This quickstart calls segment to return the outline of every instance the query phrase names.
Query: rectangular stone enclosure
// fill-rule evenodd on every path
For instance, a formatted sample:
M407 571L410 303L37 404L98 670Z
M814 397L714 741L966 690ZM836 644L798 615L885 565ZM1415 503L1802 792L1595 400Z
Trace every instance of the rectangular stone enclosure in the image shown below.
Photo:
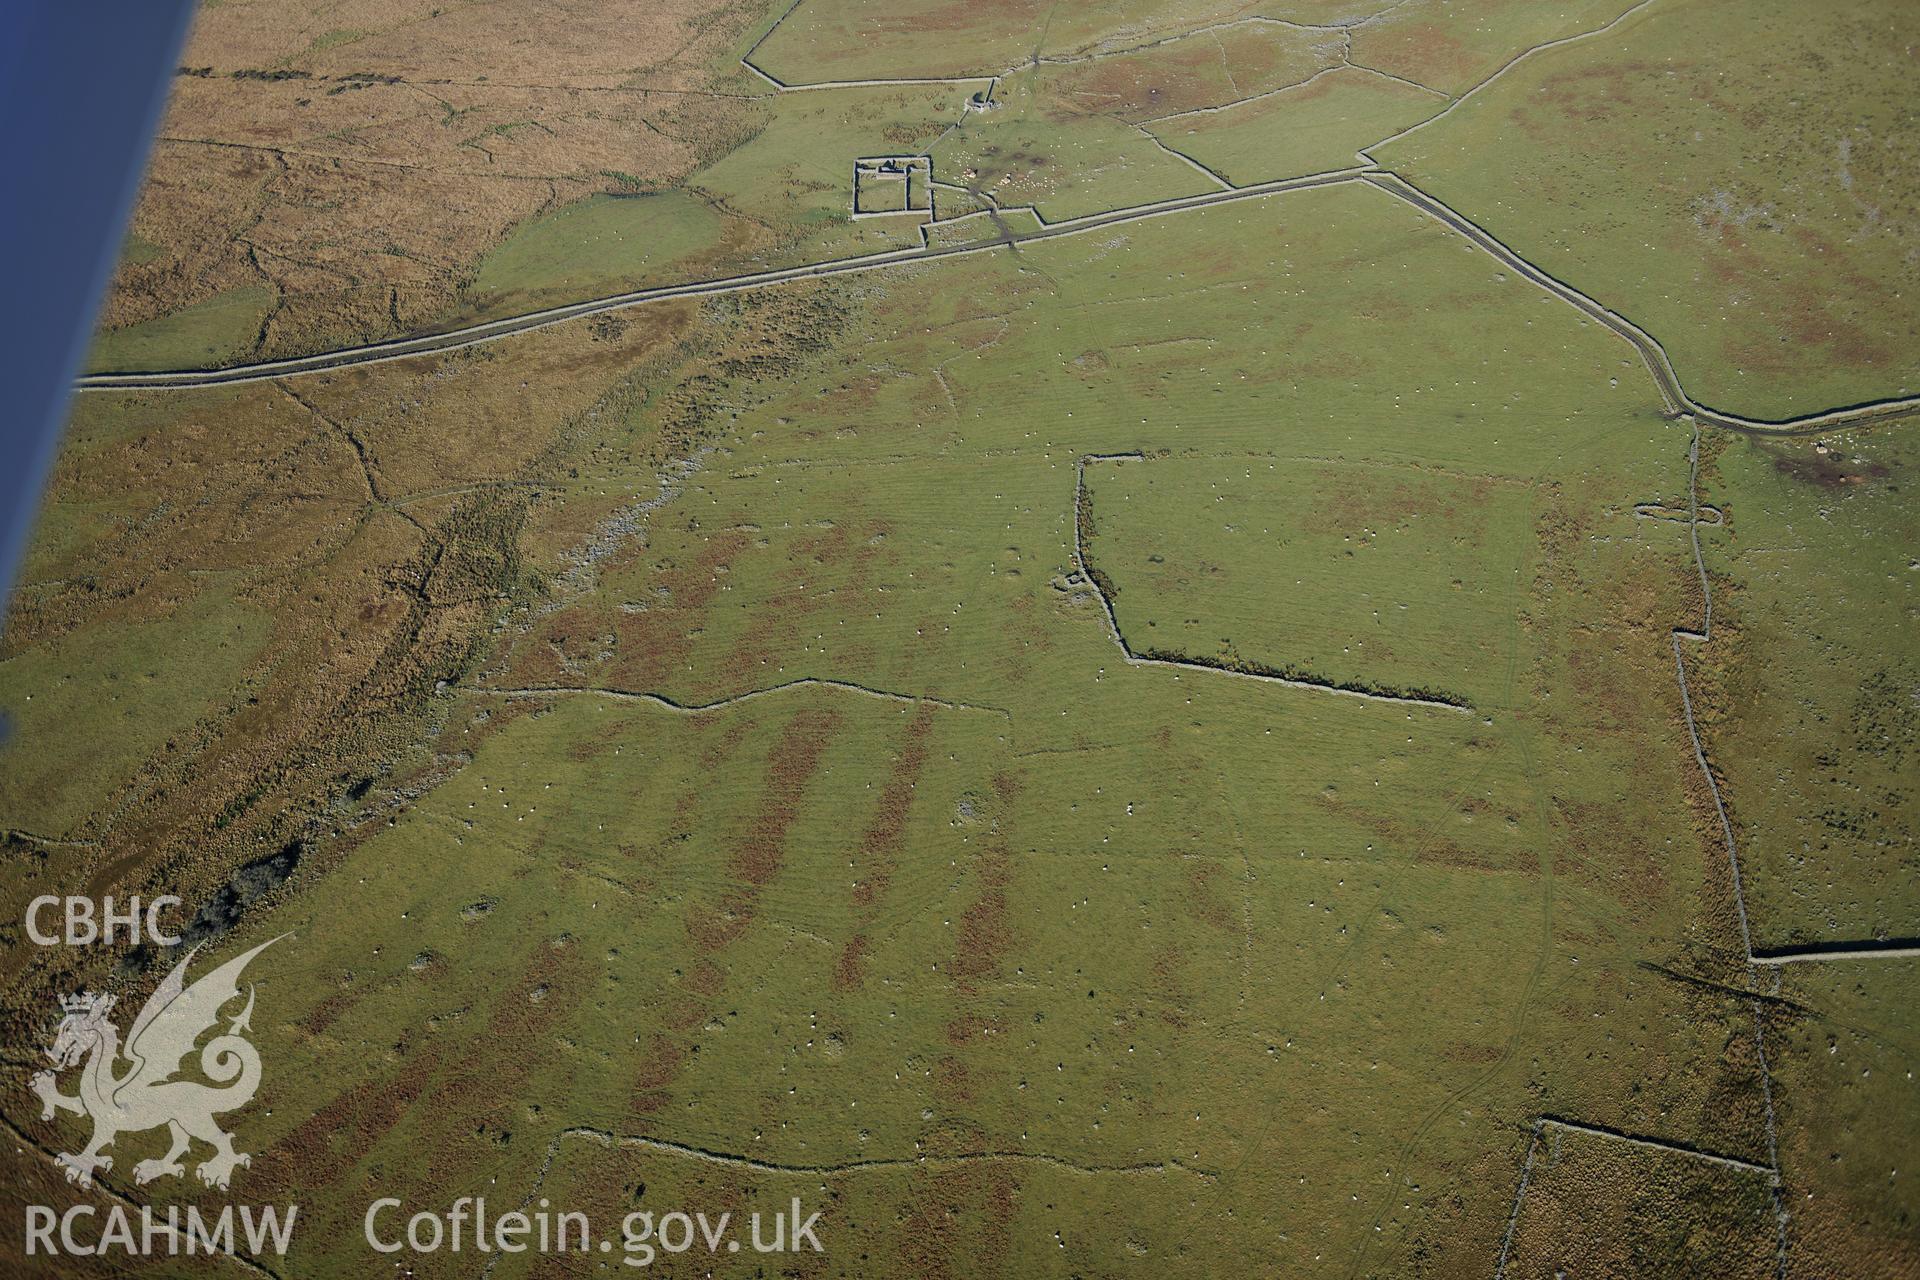
M854 163L851 216L855 218L882 217L907 217L930 220L934 217L931 160L926 155L859 158Z

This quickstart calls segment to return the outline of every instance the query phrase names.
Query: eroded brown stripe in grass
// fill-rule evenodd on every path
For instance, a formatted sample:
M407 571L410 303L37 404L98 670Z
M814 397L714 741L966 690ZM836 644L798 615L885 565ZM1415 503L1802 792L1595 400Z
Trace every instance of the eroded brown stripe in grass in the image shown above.
M867 933L890 886L902 850L916 788L927 759L934 707L924 702L914 712L906 729L902 752L863 835L856 859L856 879L853 894L857 915L855 931L844 944L835 963L831 983L836 990L857 989L864 981L864 961L870 943Z
M693 1054L693 1033L708 1020L727 977L717 957L741 937L757 917L761 894L784 867L787 841L810 784L842 719L836 711L808 708L789 720L768 755L762 802L737 850L727 859L726 874L733 884L714 907L690 905L683 920L690 962L687 978L664 1014L664 1027L653 1032L633 1080L632 1112L649 1115L662 1107Z

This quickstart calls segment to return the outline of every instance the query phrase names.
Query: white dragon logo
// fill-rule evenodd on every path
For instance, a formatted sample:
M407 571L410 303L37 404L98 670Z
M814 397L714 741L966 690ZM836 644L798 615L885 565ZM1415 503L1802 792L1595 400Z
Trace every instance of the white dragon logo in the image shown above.
M246 965L278 937L242 954L187 987L184 973L200 946L195 946L167 975L133 1021L123 1050L116 1025L107 1018L116 997L92 992L62 998L63 1018L49 1055L56 1069L38 1072L30 1084L43 1103L42 1119L51 1120L59 1110L90 1116L95 1129L84 1151L54 1157L70 1182L90 1187L95 1173L112 1169L112 1158L101 1153L119 1134L167 1126L172 1144L164 1158L139 1161L133 1169L136 1184L185 1173L181 1160L194 1138L213 1146L215 1153L197 1166L196 1175L207 1186L226 1190L235 1167L251 1164L249 1155L235 1151L232 1138L213 1119L250 1102L262 1078L258 1052L246 1038L255 999L250 985L246 1004L224 1033L211 1039L200 1052L201 1072L222 1087L173 1078L203 1032L218 1023L221 1009L239 994L239 978ZM77 1097L58 1092L56 1074L84 1061ZM123 1056L130 1065L115 1074Z

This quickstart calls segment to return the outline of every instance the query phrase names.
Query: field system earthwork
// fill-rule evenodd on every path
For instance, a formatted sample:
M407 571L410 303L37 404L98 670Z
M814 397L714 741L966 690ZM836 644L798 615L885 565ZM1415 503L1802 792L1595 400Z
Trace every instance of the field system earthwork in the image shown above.
M8 1174L2 1219L73 1194L51 1157L82 1139L81 1120L43 1117L29 1087L67 992L108 989L133 1010L171 966L165 950L30 947L19 924L36 894L177 894L205 963L287 934L250 969L264 1083L233 1129L253 1156L232 1197L302 1204L292 1251L218 1265L291 1279L385 1273L360 1234L369 1201L738 1211L800 1199L822 1212L823 1255L662 1258L681 1276L1920 1277L1920 645L1920 197L1911 5L1773 0L1163 0L1061 6L1030 0L674 0L643 6L251 4L207 5L191 38L0 650ZM139 1184L133 1137L90 1194L127 1203L224 1202L195 1182ZM577 1258L409 1256L413 1275L581 1275ZM106 1260L64 1258L52 1274L120 1275Z

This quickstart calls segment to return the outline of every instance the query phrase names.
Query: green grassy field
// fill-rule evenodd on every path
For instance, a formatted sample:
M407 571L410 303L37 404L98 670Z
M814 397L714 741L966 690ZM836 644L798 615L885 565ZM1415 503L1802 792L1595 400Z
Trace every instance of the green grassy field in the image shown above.
M518 231L480 264L469 290L482 310L509 314L550 299L603 295L644 284L671 280L696 252L712 249L724 236L725 218L707 204L683 190L658 193L597 197L566 207Z
M1899 142L1911 118L1904 82L1900 3L1860 4L1817 24L1787 0L1756 0L1732 6L1682 0L1641 9L1616 28L1533 57L1438 121L1370 154L1477 220L1535 263L1635 320L1662 341L1691 394L1716 408L1771 419L1900 394L1920 384L1913 227L1895 211L1909 198L1912 171ZM1629 72L1658 64L1659 75Z
M1782 994L1790 1003L1770 1011L1770 1034L1776 1034L1782 1166L1790 1193L1789 1274L1798 1280L1830 1273L1893 1278L1912 1271L1912 1240L1920 1218L1920 1197L1904 1166L1920 1108L1920 1091L1914 1079L1915 1040L1909 1014L1920 994L1912 965L1837 962L1792 966L1783 974Z
M465 291L464 320L489 318L652 286L921 244L913 219L854 223L850 218L855 157L921 151L960 117L960 96L949 89L906 87L773 96L755 100L745 138L673 188L654 192L596 196L564 207L517 229L480 263Z
M1526 51L1603 28L1632 9L1635 0L1580 0L1545 6L1522 0L1414 0L1382 10L1352 30L1352 61L1457 97L1479 86Z
M1110 115L1137 124L1168 115L1266 95L1306 80L1318 71L1338 64L1344 40L1338 30L1309 28L1262 21L1243 21L1174 39L1147 42L1137 47L1060 60L1023 69L1005 78L1008 85L1030 79L1057 113Z
M825 1256L661 1258L667 1275L1485 1277L1690 1276L1911 1277L1920 1266L1907 1139L1920 1121L1909 960L1749 964L1740 905L1757 947L1913 936L1914 545L1907 424L1782 440L1735 437L1671 416L1632 345L1400 199L1353 181L1196 207L914 264L624 309L452 353L212 390L88 394L80 399L0 653L2 906L41 892L181 892L210 937L195 969L284 933L250 973L265 1084L234 1128L254 1158L229 1194L129 1180L146 1140L128 1137L108 1186L141 1199L301 1203L284 1278L368 1275L362 1220L377 1195L440 1210L462 1195L592 1213L820 1209ZM1375 155L1659 336L1695 395L1756 414L1831 406L1899 383L1903 222L1835 230L1900 192L1885 5L1815 24L1772 0L1657 0L1606 33L1512 58L1620 17L1628 3L1160 0L1090 8L811 0L755 18L756 64L789 81L1013 71L981 111L971 81L776 92L754 81L685 182L559 203L497 242L461 295L477 317L660 283L920 243L911 220L850 221L855 157L931 153L942 216L933 245L980 243L1077 214L1220 188L1161 142L1241 183L1351 165L1358 147L1446 112ZM15 1130L0 1216L67 1190L49 1160L83 1131L20 1100L57 993L109 987L132 1009L161 971L152 956L15 947L6 958ZM408 1255L409 1275L572 1276L622 1257ZM1849 188L1805 161L1833 140L1772 125L1785 92L1800 120L1847 121ZM1677 643L1712 774L1702 774L1676 674ZM1725 800L1743 876L1738 898L1715 801ZM1878 51L1872 77L1833 50Z
M1162 140L1240 185L1354 167L1364 161L1357 151L1438 113L1446 101L1432 92L1358 69L1336 67L1303 84L1211 111L1171 116L1151 125Z
M865 286L863 340L763 382L673 500L558 608L510 615L482 688L571 687L553 695L459 694L437 749L473 759L278 917L303 940L276 995L270 1188L325 1185L310 1269L349 1271L354 1207L375 1184L407 1197L505 1185L607 1207L698 1193L745 1207L800 1193L828 1203L840 1275L938 1258L962 1273L1245 1269L1465 1270L1497 1249L1531 1113L1550 1108L1763 1157L1740 1010L1638 965L1650 952L1685 967L1721 965L1731 916L1680 777L1634 768L1649 741L1680 751L1665 629L1689 607L1684 528L1632 517L1633 502L1685 493L1685 433L1654 414L1650 388L1613 391L1618 341L1510 281L1381 194L1359 187L1137 226L1126 258L1094 235L950 265L935 296L911 270ZM1137 468L1266 463L1312 450L1332 471L1422 457L1448 472L1405 482L1402 505L1442 520L1462 475L1558 475L1542 505L1454 515L1462 555L1498 554L1508 591L1488 707L1474 716L1369 704L1199 672L1125 668L1095 608L1068 590L1075 462L1083 452L1165 444L1195 452ZM1298 284L1329 319L1320 337L1282 286L1241 288L1248 241L1285 260L1350 264ZM1412 280L1467 326L1363 304L1387 279ZM1218 512L1167 493L1161 519L1206 538ZM1516 380L1494 369L1507 342L1555 352ZM1276 544L1237 557L1264 574L1295 572ZM1311 531L1314 508L1273 501L1266 518ZM758 695L692 714L622 694L696 703ZM898 1223L919 1221L917 1255L894 1256ZM668 420L657 401L627 420L644 435ZM1392 362L1390 385L1357 375L1351 360ZM1206 356L1173 362L1166 343L1198 341ZM1126 1204L1126 1232L1090 1227ZM1293 360L1260 361L1284 335Z
M971 122L932 149L937 171L987 192L1003 206L1033 206L1050 222L1101 211L1217 189L1218 185L1188 163L1158 147L1150 134L1108 117L1053 119L1015 95L983 123Z
M1162 651L1207 661L1281 668L1344 686L1425 691L1490 710L1512 696L1500 669L1485 662L1487 640L1512 629L1533 573L1534 527L1543 510L1526 485L1483 475L1471 479L1369 466L1332 467L1298 458L1252 463L1231 458L1175 458L1093 465L1088 476L1089 517L1098 533L1086 549L1091 566L1113 583L1120 628L1136 651Z
M1757 947L1911 936L1920 917L1920 854L1914 846L1916 751L1920 751L1920 719L1912 695L1920 673L1915 646L1894 638L1912 634L1919 611L1914 555L1920 532L1908 494L1917 464L1909 434L1896 428L1790 441L1731 441L1717 454L1705 499L1725 507L1727 528L1706 531L1707 559L1725 598L1718 616L1734 667L1719 682L1707 739L1722 772L1747 870Z
M158 618L107 631L87 631L50 647L13 655L0 662L0 699L12 721L9 744L0 747L0 806L10 823L41 834L62 836L82 826L100 806L102 793L117 790L143 761L212 710L220 691L234 684L262 646L269 624L216 591ZM58 741L58 751L36 745Z
M164 316L100 334L94 346L90 366L97 371L108 372L220 367L247 353L275 299L266 287L250 286L238 288ZM138 245L129 250L138 261Z

